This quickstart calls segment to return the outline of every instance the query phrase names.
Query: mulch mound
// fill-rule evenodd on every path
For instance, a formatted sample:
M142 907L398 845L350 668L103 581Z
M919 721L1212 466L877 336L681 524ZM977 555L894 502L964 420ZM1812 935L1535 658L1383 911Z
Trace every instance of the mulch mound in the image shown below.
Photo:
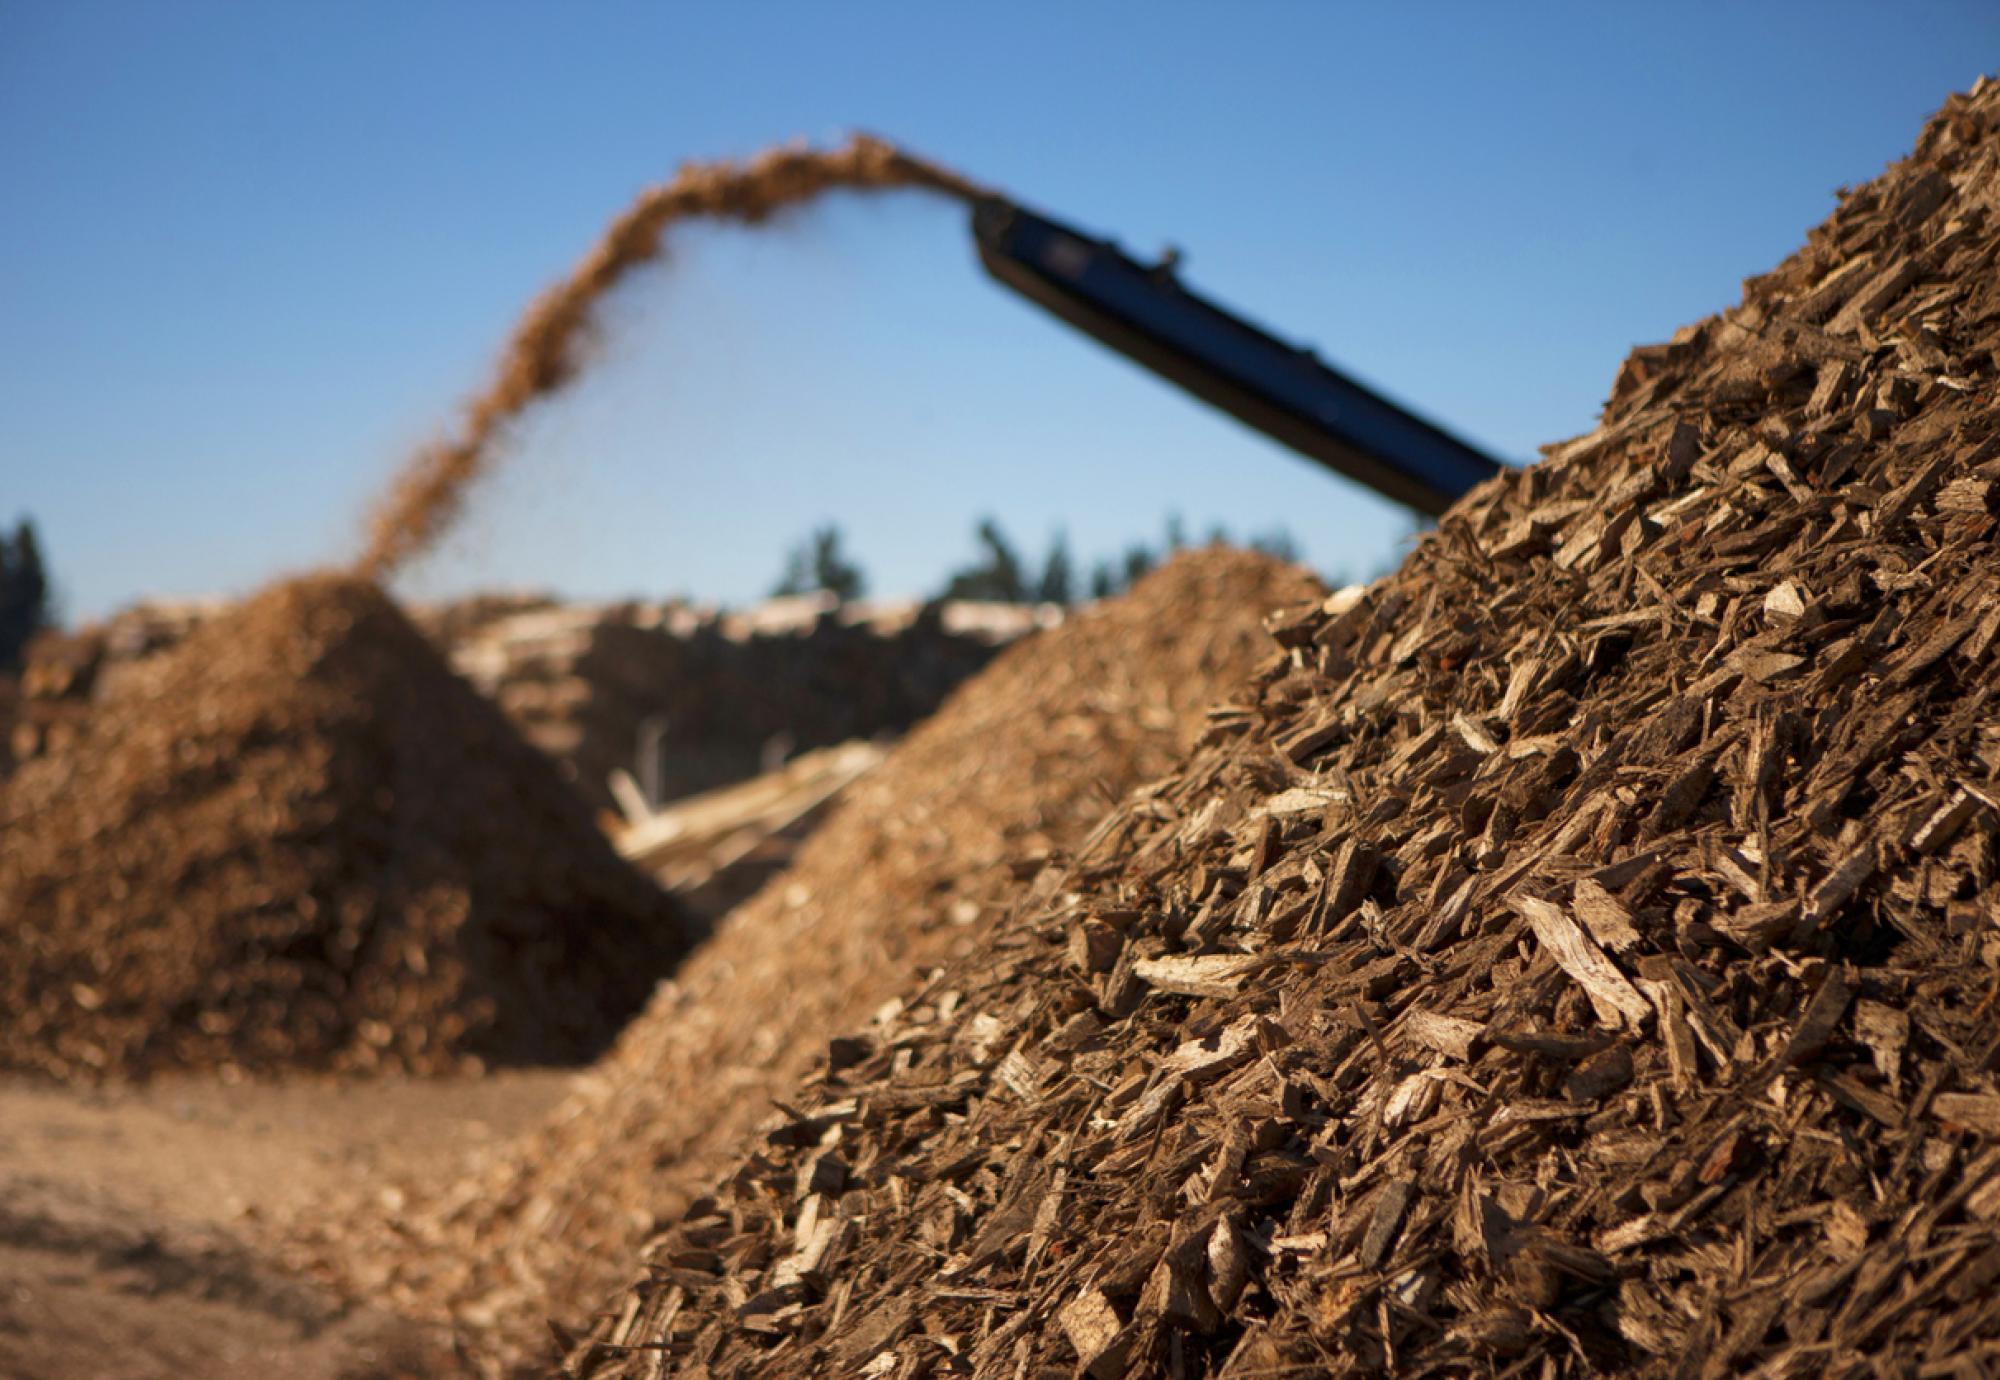
M554 768L461 680L377 588L342 577L286 582L201 625L176 647L133 665L95 705L67 748L22 765L0 797L0 1067L82 1078L143 1075L167 1068L411 1070L430 1073L482 1062L580 1062L604 1048L691 939L667 899L615 855Z
M1949 102L1909 159L1861 190L1738 306L1630 359L1599 430L1472 494L1389 580L1279 626L1287 652L1170 780L1125 802L1068 867L1045 871L971 953L820 1065L770 1128L647 1254L647 1278L601 1313L569 1365L591 1376L677 1375L1984 1374L2000 1364L2000 675L2000 408L2000 86Z
M1000 915L988 902L1014 882L1011 861L1076 846L1123 791L1163 772L1200 736L1208 707L1273 652L1260 620L1272 610L1319 598L1324 589L1298 569L1251 553L1214 549L1183 555L1120 598L1016 644L956 693L853 789L804 847L796 863L738 911L690 958L547 1126L441 1194L409 1190L406 1209L387 1224L341 1206L314 1216L308 1252L366 1298L427 1317L448 1311L487 1356L547 1350L547 1314L580 1311L622 1281L655 1222L672 1220L841 1032L863 1021L953 952L980 945Z

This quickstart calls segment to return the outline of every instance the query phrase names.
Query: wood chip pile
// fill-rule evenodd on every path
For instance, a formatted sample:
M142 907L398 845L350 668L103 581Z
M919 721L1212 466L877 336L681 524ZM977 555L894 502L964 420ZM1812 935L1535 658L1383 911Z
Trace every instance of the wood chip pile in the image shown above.
M0 671L0 781L13 769L19 759L39 750L41 735L39 729L22 730L22 708L26 702L21 693L19 676Z
M423 1316L451 1315L482 1355L515 1358L547 1352L546 1315L580 1313L624 1280L656 1221L671 1221L829 1045L953 952L980 945L999 915L989 902L1013 882L1010 861L1076 845L1124 790L1164 772L1200 735L1206 710L1269 652L1262 615L1324 594L1301 570L1249 553L1212 549L1183 555L1124 595L1011 647L850 789L789 870L738 911L689 960L547 1125L453 1186L404 1188L404 1209L383 1222L379 1205L331 1205L304 1224L304 1253L376 1303Z
M692 938L662 893L617 856L551 765L448 668L413 626L375 588L341 577L285 583L203 623L169 651L135 661L94 701L71 746L23 764L0 794L0 1066L79 1078L140 1075L170 1067L451 1070L470 1061L535 1062L584 1060L602 1049Z
M100 685L108 690L128 663L174 644L221 606L210 602L141 601L106 620L69 632L47 629L29 642L12 702L0 705L0 721L7 729L6 741L0 744L0 776L17 762L62 749L73 742L88 714L88 704Z
M1365 1374L1967 1375L2000 1368L2000 571L1995 542L2000 475L2000 86L1951 100L1908 159L1860 190L1738 306L1630 359L1599 430L1469 496L1392 578L1276 625L1281 650L1174 777L1125 801L1067 866L1043 870L969 953L831 1049L782 1113L646 1253L646 1278L590 1322L569 1369L588 1376ZM579 1138L621 1134L616 1100L577 1115Z
M957 629L944 618L950 609L909 607L906 618L869 619L865 605L843 609L802 600L781 600L726 616L659 604L561 605L529 610L471 628L450 643L453 665L503 709L532 742L556 759L585 799L601 810L614 805L607 780L615 770L646 775L639 762L642 739L655 733L658 799L673 799L755 776L768 765L767 752L816 748L904 729L935 710L950 691L989 662L1006 637ZM1012 609L1018 632L1033 626L1033 609Z

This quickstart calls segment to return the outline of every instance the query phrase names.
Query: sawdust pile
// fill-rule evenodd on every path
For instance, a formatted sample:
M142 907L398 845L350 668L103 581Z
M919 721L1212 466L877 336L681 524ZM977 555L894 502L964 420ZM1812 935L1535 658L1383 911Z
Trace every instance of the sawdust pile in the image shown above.
M666 232L679 222L703 217L753 225L835 190L919 189L966 200L980 192L967 180L872 137L856 136L838 148L822 151L799 147L774 148L744 163L689 163L665 184L648 190L613 222L568 278L538 296L518 322L486 387L467 403L457 433L424 447L412 458L373 514L357 573L381 580L428 549L457 517L469 487L491 463L512 422L535 403L567 387L587 364L595 334L597 307L628 275L661 256Z
M80 723L73 743L21 766L0 801L0 1067L86 1078L216 1066L261 1071L309 1067L443 1071L470 1061L576 1061L600 1052L690 940L660 892L616 857L553 767L462 681L376 587L336 576L280 584L199 626L174 648L129 665Z
M821 1067L649 1254L646 1279L600 1314L570 1373L732 1375L1985 1374L2000 1357L2000 417L2000 86L1951 100L1908 159L1860 190L1737 306L1631 357L1600 429L1461 502L1394 577L1279 627L1287 651L1169 781L1124 803L1071 865L1041 875L971 952Z
M1261 618L1322 591L1302 571L1253 554L1211 549L1184 555L1119 599L1011 647L892 752L805 846L797 863L738 912L692 956L545 1128L441 1194L410 1193L411 1206L375 1238L339 1235L368 1211L336 1206L314 1216L312 1254L331 1261L361 1295L428 1317L446 1310L473 1333L499 1327L501 1350L547 1349L546 1314L578 1312L624 1278L655 1219L670 1220L838 1033L857 1024L951 952L982 946L997 916L988 903L1013 877L1007 860L1075 847L1120 793L1163 770L1199 735L1207 707L1271 651Z

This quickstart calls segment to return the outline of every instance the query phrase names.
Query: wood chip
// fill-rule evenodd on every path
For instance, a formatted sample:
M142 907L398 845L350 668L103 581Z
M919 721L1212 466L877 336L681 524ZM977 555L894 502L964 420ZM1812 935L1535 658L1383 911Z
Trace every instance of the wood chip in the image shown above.
M1516 896L1510 904L1529 921L1537 937L1562 969L1585 990L1601 1021L1612 1028L1638 1030L1650 1014L1652 1008L1588 935L1554 904L1536 898Z

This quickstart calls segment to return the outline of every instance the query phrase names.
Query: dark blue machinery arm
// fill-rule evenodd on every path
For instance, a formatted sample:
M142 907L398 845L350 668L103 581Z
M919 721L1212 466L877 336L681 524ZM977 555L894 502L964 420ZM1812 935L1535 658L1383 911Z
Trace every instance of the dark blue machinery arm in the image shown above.
M1149 268L1114 246L1000 198L985 198L973 206L972 225L982 262L991 275L1073 325L1201 398L1309 458L1426 514L1438 515L1467 490L1498 471L1500 462L1316 359L1180 285L1168 264Z

